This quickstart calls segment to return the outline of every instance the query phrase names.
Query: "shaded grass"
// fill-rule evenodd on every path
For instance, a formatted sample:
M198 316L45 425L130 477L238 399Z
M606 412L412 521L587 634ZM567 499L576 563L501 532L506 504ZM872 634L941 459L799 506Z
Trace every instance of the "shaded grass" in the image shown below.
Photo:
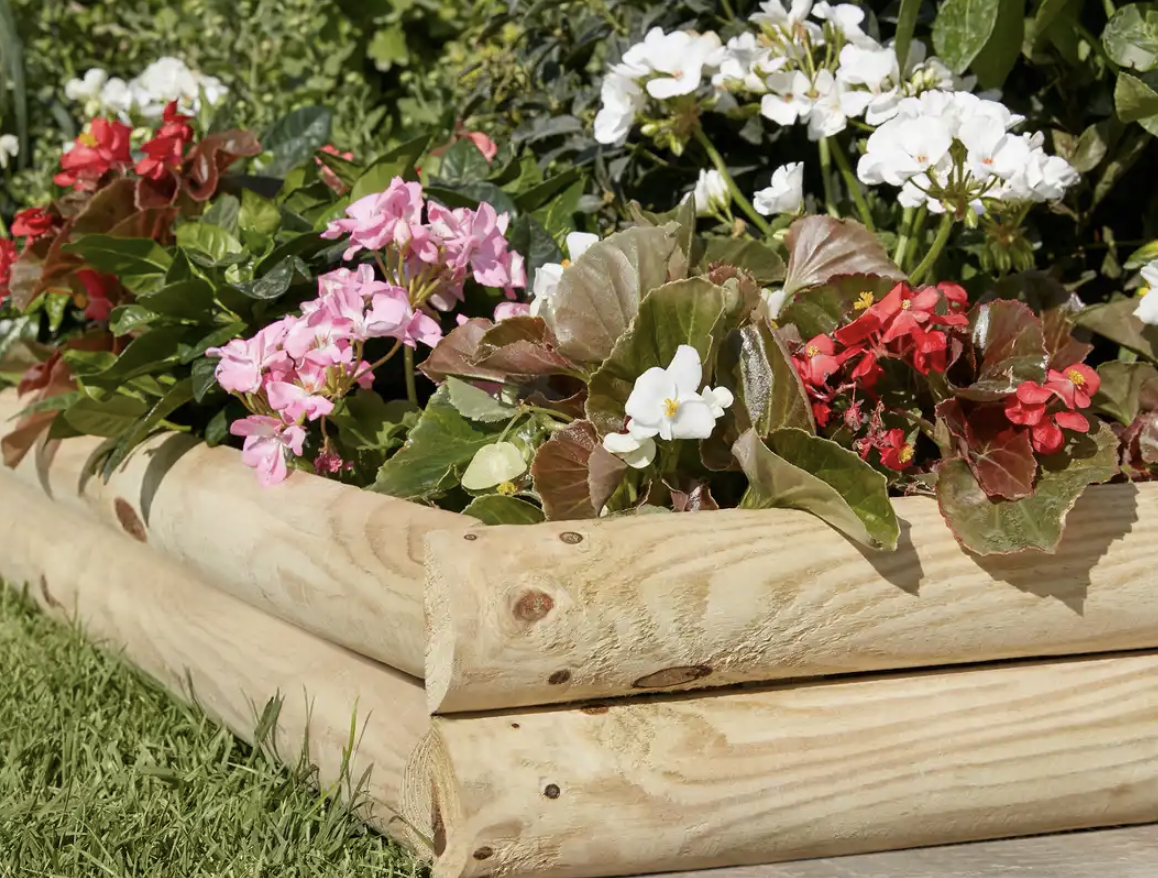
M264 748L252 748L196 710L171 699L161 688L115 657L92 648L78 632L41 615L27 599L0 582L0 876L52 876L56 878L152 878L346 876L417 876L423 872L404 851L361 825L343 806L329 801L316 790L314 772L304 761L292 769L280 766Z

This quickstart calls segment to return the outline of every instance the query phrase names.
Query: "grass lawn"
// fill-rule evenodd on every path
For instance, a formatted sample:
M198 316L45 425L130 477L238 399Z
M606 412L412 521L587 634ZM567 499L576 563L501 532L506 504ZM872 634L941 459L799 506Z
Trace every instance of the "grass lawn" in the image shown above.
M0 582L0 876L52 876L56 878L149 878L347 876L415 876L422 871L401 849L363 827L343 808L318 795L308 765L291 770L278 765L260 748L252 748L197 711L171 699L164 691L123 662L88 645L78 633L40 614L30 602Z

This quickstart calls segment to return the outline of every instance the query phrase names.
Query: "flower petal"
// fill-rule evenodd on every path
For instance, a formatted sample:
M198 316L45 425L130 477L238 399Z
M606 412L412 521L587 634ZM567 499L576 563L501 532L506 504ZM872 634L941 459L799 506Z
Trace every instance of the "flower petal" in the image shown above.
M712 412L711 406L704 400L698 396L680 403L675 415L671 422L671 434L673 439L701 439L710 437L714 429L716 420Z
M697 392L700 386L702 378L702 364L698 351L690 345L682 344L678 348L666 372L675 385L680 394L693 394Z

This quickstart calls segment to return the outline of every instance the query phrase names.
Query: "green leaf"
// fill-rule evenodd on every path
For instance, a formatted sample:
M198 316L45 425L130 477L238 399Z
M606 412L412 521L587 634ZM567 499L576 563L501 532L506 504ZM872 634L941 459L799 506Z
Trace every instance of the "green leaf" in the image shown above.
M377 28L366 50L366 54L374 63L378 71L387 72L396 64L404 66L409 63L410 57L407 47L405 30L399 22L393 25Z
M898 68L902 71L906 70L906 65L921 5L923 0L901 0L896 26L894 48L898 63Z
M872 548L895 550L899 534L899 526L887 492L887 479L854 453L832 441L796 429L785 429L773 433L767 445L753 430L746 431L733 446L733 453L749 481L749 489L741 506L748 509L795 508L811 512L854 540Z
M1153 70L1158 66L1158 14L1153 3L1131 3L1118 9L1111 18L1103 31L1102 40L1106 53L1116 64L1142 72Z
M451 377L446 382L451 403L461 415L471 420L487 423L510 420L517 412L516 408L500 401L489 393L457 378Z
M573 215L578 210L579 200L583 196L585 188L585 182L580 180L567 189L560 195L550 201L541 220L544 227L553 238L558 239L574 228Z
M1032 496L1019 500L991 500L981 488L965 461L955 460L942 463L938 472L937 495L942 514L962 545L978 555L1005 554L1032 548L1052 554L1061 538L1067 514L1087 485L1108 480L1118 473L1118 440L1108 423L1099 422L1096 434L1073 434L1065 450L1041 460L1041 473Z
M48 318L48 329L54 333L61 326L68 307L72 301L70 293L49 293L44 296L44 308Z
M400 176L408 180L416 180L414 169L417 159L423 154L431 136L427 134L410 140L387 152L367 168L354 185L350 194L351 203L367 195L384 191L388 188L393 178Z
M798 291L822 285L842 275L873 275L902 281L907 277L891 260L876 237L862 225L852 220L841 220L828 216L806 216L792 223L785 240L789 255L784 284L785 291L790 296Z
M1142 323L1133 313L1139 305L1139 299L1121 299L1107 303L1088 307L1076 316L1075 324L1085 327L1153 361L1158 363L1158 328Z
M533 524L543 522L545 518L542 510L527 501L514 497L495 494L476 498L463 510L463 514L474 517L489 525L520 524Z
M718 263L734 266L750 272L758 284L765 286L782 281L785 276L785 264L779 255L761 242L750 239L722 238L709 238L699 263L699 269L704 272L711 264Z
M377 392L361 389L355 395L346 398L344 412L329 416L328 420L338 426L342 441L353 449L385 452L400 444L400 438L418 419L418 410L405 400L395 400L385 401Z
M240 322L233 322L210 332L190 344L183 340L178 346L178 359L181 364L187 364L202 356L209 348L222 345L237 337L247 328L247 324Z
M724 289L703 278L691 278L670 283L652 290L643 300L635 318L602 365L590 378L586 408L588 417L602 434L621 430L624 418L624 406L638 377L650 368L669 366L679 346L688 344L697 350L704 365L704 383L711 380L713 334L724 315L728 294Z
M1127 270L1136 270L1153 261L1158 260L1158 238L1145 244L1133 251L1123 264L1123 268Z
M1119 74L1115 87L1114 98L1117 115L1122 122L1138 122L1152 134L1158 131L1158 91L1139 78L1123 72Z
M1010 500L1022 499L1032 494L1037 465L1029 431L1010 423L1001 403L976 405L950 397L937 406L936 413L955 440L960 454L967 462L985 493L993 498L1000 497Z
M217 197L213 204L201 217L201 221L212 224L221 228L231 234L236 234L239 222L240 202L235 196L228 194L222 194Z
M170 255L153 240L142 238L122 238L101 234L89 234L62 247L63 252L75 253L99 271L115 275L128 290L140 293L154 284L165 274L172 262Z
M457 139L443 156L438 169L438 178L444 184L453 185L483 181L490 173L490 166L485 157L475 144L468 138Z
M528 278L532 278L535 270L547 263L558 263L562 261L563 255L561 250L546 228L529 214L523 214L514 220L509 229L507 235L511 248L523 255Z
M241 203L238 219L238 227L242 230L249 230L265 236L271 236L278 231L281 225L281 214L275 202L263 197L249 189L243 189L241 195Z
M982 87L990 89L1002 87L1020 56L1024 39L1025 11L1025 0L998 0L996 21L988 40L972 62L971 67Z
M996 300L975 306L970 313L970 332L978 362L978 371L976 381L958 394L977 401L992 401L1015 391L1018 385L1025 381L1044 382L1048 357L1046 352L1041 320L1023 302Z
M939 6L932 34L936 54L954 73L963 74L989 41L997 23L1001 0L947 0Z
M763 323L748 325L729 334L727 341L735 364L735 394L748 422L741 423L740 432L752 427L762 439L781 428L798 428L814 434L815 428L810 404L803 385L784 344L772 328Z
M111 311L109 319L109 328L114 336L123 336L133 331L138 330L146 326L159 315L140 304L119 305Z
M348 187L352 187L361 175L365 172L365 168L351 160L345 159L340 156L329 152L319 151L316 157L328 168L332 171L341 183Z
M225 441L229 434L230 419L225 409L221 409L210 420L206 426L204 435L206 443L210 448L220 444Z
M234 288L247 297L262 301L272 301L278 299L287 292L298 274L302 275L303 279L308 279L310 275L299 257L287 256L263 276L255 280L233 284Z
M176 229L176 243L185 250L203 254L215 263L230 262L230 258L247 252L240 241L224 229L205 221L196 221L183 224Z
M130 342L113 364L103 371L90 377L89 384L114 387L139 375L159 371L177 358L177 346L188 330L182 326L156 326Z
M215 373L218 360L214 358L203 358L193 362L191 373L191 390L194 400L199 403L203 402L206 396L219 387L217 383Z
M777 322L783 325L795 325L803 339L831 334L849 317L858 313L854 307L863 292L870 292L878 302L896 285L897 281L888 277L852 275L833 278L826 283L797 293L782 311Z
M192 378L185 378L172 386L132 428L123 434L104 461L103 470L105 481L137 445L141 443L162 421L179 408L192 399Z
M207 324L212 322L215 315L214 290L208 283L198 278L172 283L139 297L139 302L149 310L156 313L183 320L189 320Z
M329 142L331 134L332 112L324 107L311 106L295 110L272 125L261 138L263 150L273 153L275 159L263 170L266 174L276 177L284 176L289 170L308 162L321 147Z
M65 393L57 394L34 402L24 407L16 414L11 416L8 420L13 421L44 412L59 411L69 407L84 395L79 391L71 391Z
M1151 364L1110 361L1100 365L1097 370L1100 380L1099 391L1092 397L1092 407L1096 411L1110 416L1125 426L1131 425L1141 412L1158 409L1158 371Z
M428 499L439 496L454 486L456 469L466 466L480 448L494 441L497 428L478 427L460 415L451 402L447 388L441 387L433 395L402 448L381 467L372 490L405 499Z
M63 413L63 418L76 430L83 434L105 437L114 437L120 435L131 427L148 409L148 404L135 398L121 395L114 395L101 402L87 396L81 397Z
M573 167L567 171L550 178L537 185L518 194L515 199L516 206L522 212L530 212L536 210L546 204L558 193L566 189L576 182L581 177L581 169Z
M62 352L61 357L69 366L74 375L83 378L103 372L117 362L117 355L107 351L86 351L74 349L69 349Z
M550 309L549 323L559 342L559 351L578 363L597 364L606 358L635 316L644 294L666 282L668 261L676 244L677 225L670 224L656 228L635 227L615 234L593 245L564 271Z

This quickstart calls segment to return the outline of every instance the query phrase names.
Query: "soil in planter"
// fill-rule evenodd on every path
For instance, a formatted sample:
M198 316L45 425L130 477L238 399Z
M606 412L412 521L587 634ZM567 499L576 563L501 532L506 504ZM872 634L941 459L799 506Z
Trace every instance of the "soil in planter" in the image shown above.
M309 765L285 769L260 748L251 748L200 712L179 703L127 665L87 644L79 632L56 624L15 591L0 582L0 874L44 874L80 878L99 874L191 878L229 875L330 878L376 875L420 875L423 871L406 853L350 816L347 809L319 797Z

